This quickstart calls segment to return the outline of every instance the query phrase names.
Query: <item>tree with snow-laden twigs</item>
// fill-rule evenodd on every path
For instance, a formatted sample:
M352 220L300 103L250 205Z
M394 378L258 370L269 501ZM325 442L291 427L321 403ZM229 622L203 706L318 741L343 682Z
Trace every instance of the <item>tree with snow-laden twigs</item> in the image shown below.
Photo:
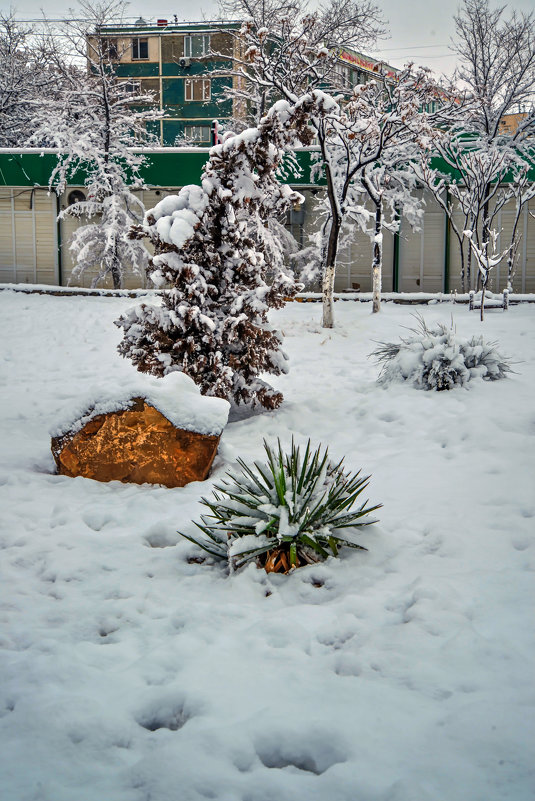
M249 0L231 0L222 6L231 15L245 17L240 32L242 58L236 59L237 89L245 108L260 114L273 98L281 97L293 103L306 96L314 97L314 101L309 118L309 124L317 137L322 164L326 164L329 157L328 127L325 122L327 116L336 114L339 107L338 100L350 91L350 87L341 71L340 45L362 48L371 45L384 30L378 7L369 0L333 0L311 12L302 0L286 3ZM327 194L330 212L326 247L322 249L324 327L334 326L332 294L336 254L339 242L340 230L339 209L331 174L326 165Z
M464 111L457 124L451 126L437 142L436 150L451 172L450 176L431 167L431 153L422 168L421 179L432 191L449 218L450 224L459 242L461 254L461 277L463 290L472 286L472 262L477 266L477 284L482 290L480 319L484 319L484 302L491 269L506 258L508 266L508 288L511 290L518 244L518 223L522 209L535 193L529 174L535 155L535 15L514 12L505 17L505 6L491 10L488 0L466 0L455 17L456 37L453 45L460 62L455 78L465 93L462 105ZM514 206L514 220L507 247L494 246L501 237L500 213L508 204ZM517 123L513 130L507 126L505 116L520 111ZM461 214L461 223L453 216L459 210Z
M257 124L272 104L281 96L293 102L311 90L321 88L327 91L348 92L351 87L340 67L340 46L366 47L374 43L385 30L378 7L370 0L329 0L312 12L304 0L221 0L220 7L224 18L245 20L234 35L236 42L234 58L235 85L228 93L238 100L240 111L251 124Z
M284 269L281 248L265 226L265 221L284 212L303 197L277 180L276 171L287 147L299 137L306 137L308 104L291 105L280 100L258 125L237 135L227 134L222 143L213 147L203 173L201 186L186 186L175 196L168 196L146 215L144 225L133 235L148 236L156 247L148 273L156 286L172 285L163 294L161 306L144 304L121 317L116 324L125 330L118 352L131 359L139 370L162 376L177 369L186 372L200 387L202 393L250 405L259 404L268 409L278 408L283 396L260 377L261 373L279 374L287 371L287 357L281 349L282 335L269 325L267 315L270 308L278 308L297 291L293 279Z
M58 150L58 163L52 173L49 184L60 194L70 179L79 170L84 171L87 199L71 204L61 214L89 220L75 231L70 246L75 262L71 280L78 279L85 271L95 271L92 287L111 276L114 288L122 287L127 270L144 277L149 253L141 242L129 239L128 230L132 224L141 223L144 213L143 203L132 191L144 187L139 171L147 158L132 148L157 141L147 132L146 122L160 118L161 113L149 108L154 96L142 92L132 82L118 81L112 58L117 54L110 52L106 41L97 35L99 28L124 10L124 4L112 2L108 4L81 3L85 20L76 27L69 26L66 40L72 52L88 58L88 72L73 67L65 68L62 75L63 86L59 97L43 102L39 115L39 125L31 140L35 144L53 147Z
M50 49L50 42L36 35L32 27L18 22L13 11L6 14L0 12L0 147L21 147L25 145L34 128L34 117L44 98L56 96L61 82L61 75L55 67L55 60Z
M430 113L425 109L439 97L439 89L426 70L414 69L410 64L394 79L384 78L356 86L348 103L324 107L316 122L327 184L327 207L331 217L328 235L326 263L324 274L324 325L332 324L333 293L340 234L344 221L354 221L371 238L373 252L372 260L373 312L380 311L383 230L397 231L401 212L412 225L417 225L422 213L421 204L415 193L417 183L414 165L420 160L422 152L431 147L438 134L438 126L451 115L454 103L442 92L438 108Z

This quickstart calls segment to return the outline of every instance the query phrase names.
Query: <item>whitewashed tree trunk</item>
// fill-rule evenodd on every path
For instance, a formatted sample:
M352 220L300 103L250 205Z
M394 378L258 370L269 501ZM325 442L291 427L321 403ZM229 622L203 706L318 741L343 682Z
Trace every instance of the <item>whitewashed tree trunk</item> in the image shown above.
M329 328L334 328L334 288L336 268L336 260L342 223L342 218L339 210L334 183L334 178L329 161L326 153L325 164L325 169L331 217L326 259L322 284L322 294L323 312L322 327ZM322 136L320 143L326 141Z
M372 313L376 313L380 311L381 307L382 271L382 206L377 204L375 218L375 232L373 252L372 275Z
M334 328L334 284L336 268L334 264L330 264L325 269L323 277L322 290L322 303L323 309L322 326L325 328Z

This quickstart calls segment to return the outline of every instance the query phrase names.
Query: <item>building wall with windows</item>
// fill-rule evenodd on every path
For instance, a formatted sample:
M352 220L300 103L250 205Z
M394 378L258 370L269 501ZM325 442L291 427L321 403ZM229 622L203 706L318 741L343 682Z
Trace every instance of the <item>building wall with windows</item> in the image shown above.
M239 23L226 22L169 24L164 20L148 25L141 19L133 26L102 26L100 36L104 50L116 64L116 73L119 80L139 83L143 90L154 92L156 102L165 113L165 117L159 124L160 143L164 146L174 146L183 138L191 144L206 146L211 143L211 122L216 118L224 124L226 120L241 118L240 100L226 98L226 90L235 87L240 78L232 75L234 60L240 56L241 42L237 35ZM394 77L397 71L383 62L379 63L347 47L340 48L338 72L343 84L348 89L379 74ZM95 39L90 37L88 48Z
M211 143L210 130L213 119L225 120L237 116L235 101L225 96L226 90L232 87L236 78L232 76L233 62L239 46L233 33L238 27L238 23L185 23L181 25L168 25L164 19L154 26L140 20L134 26L104 26L100 31L100 37L111 60L116 62L116 73L119 80L139 83L142 90L154 92L155 102L166 113L157 130L162 146L173 146L185 138L190 144L207 146ZM92 37L87 44L90 49Z

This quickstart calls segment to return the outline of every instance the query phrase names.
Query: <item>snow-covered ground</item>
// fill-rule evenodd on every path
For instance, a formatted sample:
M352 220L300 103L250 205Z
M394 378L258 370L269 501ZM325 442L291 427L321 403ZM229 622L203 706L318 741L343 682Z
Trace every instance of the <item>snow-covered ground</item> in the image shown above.
M535 797L533 585L535 517L535 307L488 312L484 325L465 306L419 306L428 323L453 317L462 336L483 332L517 361L516 374L498 383L474 382L466 389L431 394L402 385L380 388L375 382L379 369L367 356L377 340L396 340L415 310L390 304L373 317L368 304L336 303L337 329L321 330L319 304L291 304L272 318L285 332L292 372L272 382L286 394L281 410L234 421L225 428L212 479L221 475L240 457L250 461L263 455L262 438L328 444L333 458L346 457L347 468L372 473L369 500L383 503L379 523L360 534L369 552L354 551L287 576L269 576L252 566L228 579L222 566L189 562L199 551L175 532L200 516L199 498L210 493L211 481L179 488L98 483L54 475L49 433L66 407L99 386L118 386L134 368L114 352L121 333L111 322L136 302L127 298L50 297L2 292L1 442L0 797L9 801L526 801Z

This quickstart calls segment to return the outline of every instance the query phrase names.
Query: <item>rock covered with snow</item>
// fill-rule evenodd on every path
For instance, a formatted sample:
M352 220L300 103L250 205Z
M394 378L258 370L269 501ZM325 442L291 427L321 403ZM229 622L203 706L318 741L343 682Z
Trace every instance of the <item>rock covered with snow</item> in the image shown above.
M97 385L92 388L89 393L72 404L64 407L63 413L49 433L53 437L62 436L69 432L75 433L96 416L130 408L134 403L134 398L141 398L156 409L176 427L189 431L211 436L219 436L227 422L230 405L228 401L218 398L203 396L193 380L183 373L175 371L161 378L135 372L129 380L123 380L120 386Z
M228 416L229 404L225 400L202 397L190 378L181 373L172 373L164 379L144 378L122 388L121 393L92 398L90 409L69 423L64 422L52 437L51 447L58 473L72 477L80 476L104 482L113 481L143 484L161 484L168 487L181 487L193 481L202 481L207 478L218 447L220 434Z

